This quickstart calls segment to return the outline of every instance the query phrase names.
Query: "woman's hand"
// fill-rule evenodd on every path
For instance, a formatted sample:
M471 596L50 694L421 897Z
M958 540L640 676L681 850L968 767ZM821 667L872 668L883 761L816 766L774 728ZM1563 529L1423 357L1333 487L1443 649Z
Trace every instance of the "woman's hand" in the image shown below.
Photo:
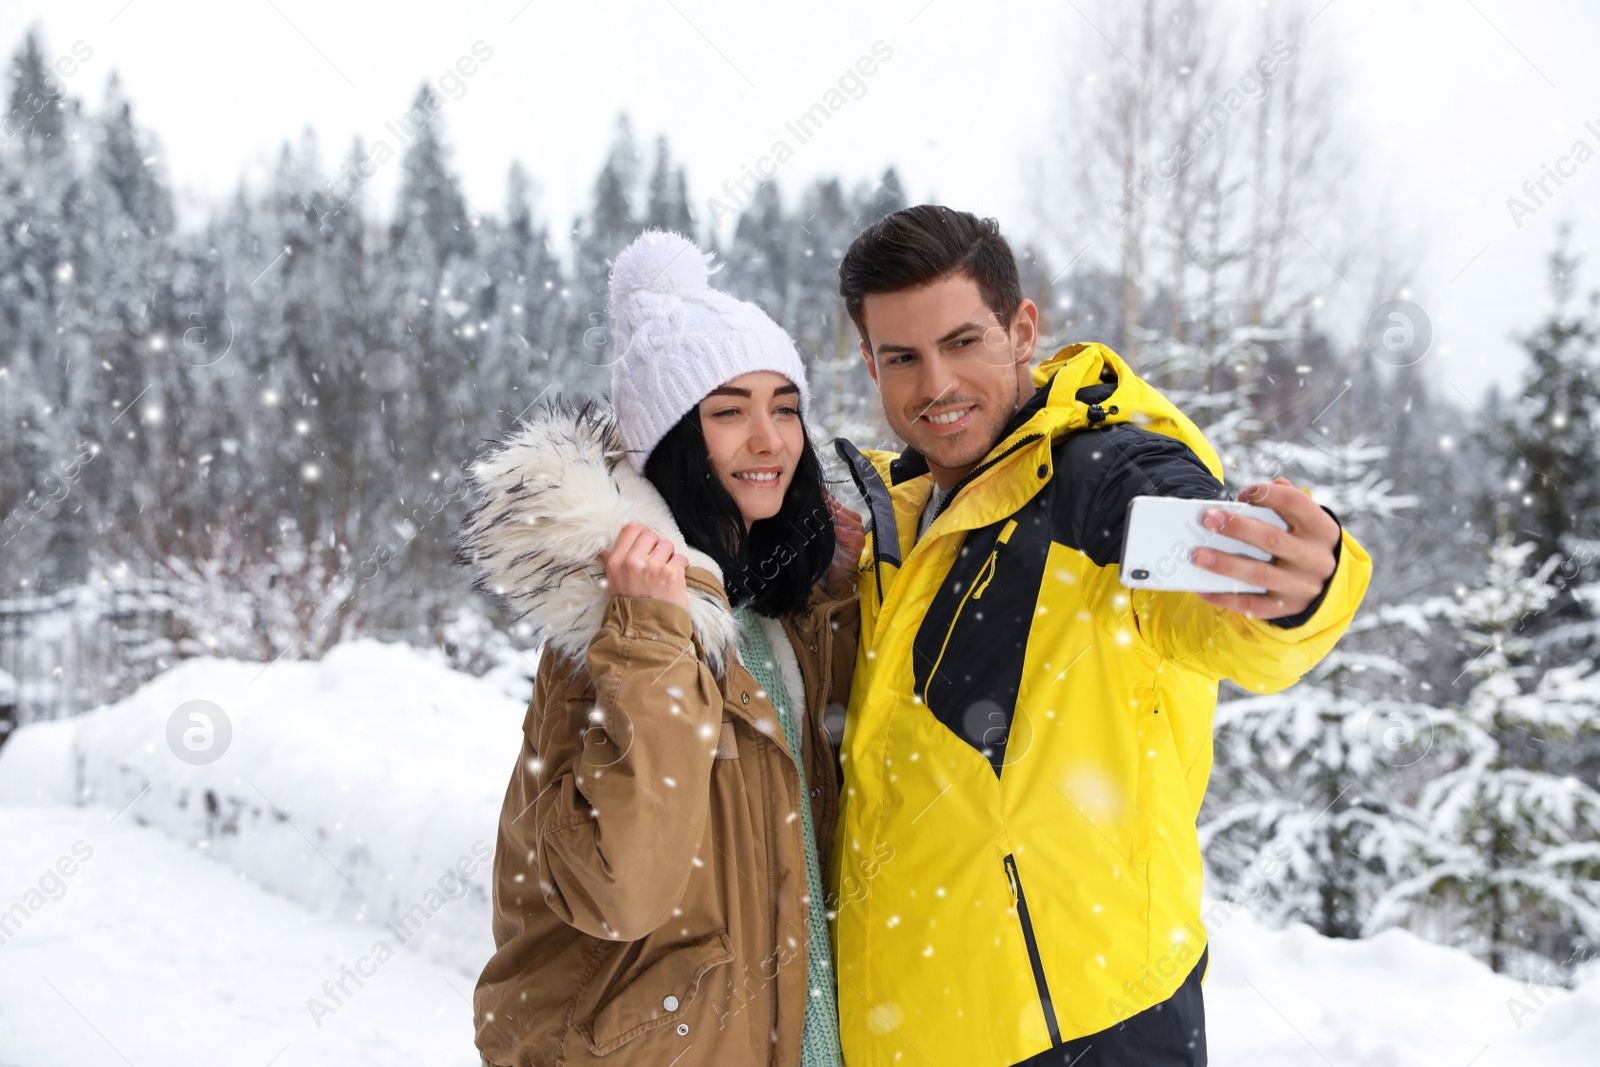
M858 513L843 506L831 493L824 489L824 494L832 516L836 545L835 553L823 580L824 587L829 587L850 576L857 570L866 539L866 533L862 518Z
M675 604L688 609L688 596L686 578L688 558L677 551L672 541L660 537L642 525L630 523L623 527L613 547L599 553L606 566L607 590L612 597L641 597Z

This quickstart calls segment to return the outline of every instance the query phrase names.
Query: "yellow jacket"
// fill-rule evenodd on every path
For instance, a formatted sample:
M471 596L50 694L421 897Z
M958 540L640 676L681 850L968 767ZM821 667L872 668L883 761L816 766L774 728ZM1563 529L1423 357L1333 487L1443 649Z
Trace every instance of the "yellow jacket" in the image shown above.
M1129 1019L1170 998L1201 957L1206 935L1200 919L1202 867L1195 825L1212 763L1211 727L1219 678L1265 694L1287 688L1325 655L1352 619L1370 578L1370 557L1342 531L1337 566L1320 599L1296 620L1263 621L1215 608L1193 594L1128 590L1116 575L1127 500L1138 494L1220 497L1221 462L1194 424L1106 347L1072 345L1031 371L1037 392L979 466L958 485L920 541L914 534L933 484L921 456L838 447L870 503L873 534L859 574L860 637L842 753L845 793L833 851L838 989L844 1053L852 1067L899 1064L1002 1067Z

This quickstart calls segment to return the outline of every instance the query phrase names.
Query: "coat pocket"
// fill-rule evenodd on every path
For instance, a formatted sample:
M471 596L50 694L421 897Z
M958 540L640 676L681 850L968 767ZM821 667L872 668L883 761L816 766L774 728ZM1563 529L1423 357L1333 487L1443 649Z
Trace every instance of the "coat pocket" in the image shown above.
M718 932L702 940L676 949L649 966L603 1004L591 1019L575 1026L594 1055L605 1055L645 1032L676 1021L687 1015L705 974L717 966L731 962L735 956L727 932Z

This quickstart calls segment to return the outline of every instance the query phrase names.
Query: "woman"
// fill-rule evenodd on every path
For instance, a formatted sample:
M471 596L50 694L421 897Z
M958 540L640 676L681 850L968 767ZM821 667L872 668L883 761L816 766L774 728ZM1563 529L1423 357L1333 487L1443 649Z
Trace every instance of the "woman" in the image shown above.
M610 282L618 356L613 375L614 420L591 406L550 405L477 470L484 497L464 521L457 559L482 569L477 588L504 596L544 641L519 757L503 804L494 869L494 953L478 982L474 1001L477 1045L485 1064L838 1065L840 1058L824 891L838 797L836 767L823 713L842 714L855 652L854 571L865 539L860 517L831 498L801 417L809 395L804 370L790 338L759 309L708 287L708 257L679 235L651 231L618 256Z

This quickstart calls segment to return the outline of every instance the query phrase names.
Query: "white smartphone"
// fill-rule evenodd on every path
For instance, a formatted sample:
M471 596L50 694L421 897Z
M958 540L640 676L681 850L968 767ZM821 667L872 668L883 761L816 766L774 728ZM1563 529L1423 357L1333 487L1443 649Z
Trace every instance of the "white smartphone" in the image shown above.
M1119 576L1124 587L1178 592L1263 593L1265 589L1232 577L1210 572L1190 562L1193 551L1202 546L1264 561L1273 558L1266 551L1204 527L1201 516L1213 507L1259 520L1285 530L1288 524L1272 509L1236 501L1136 495L1129 504Z

